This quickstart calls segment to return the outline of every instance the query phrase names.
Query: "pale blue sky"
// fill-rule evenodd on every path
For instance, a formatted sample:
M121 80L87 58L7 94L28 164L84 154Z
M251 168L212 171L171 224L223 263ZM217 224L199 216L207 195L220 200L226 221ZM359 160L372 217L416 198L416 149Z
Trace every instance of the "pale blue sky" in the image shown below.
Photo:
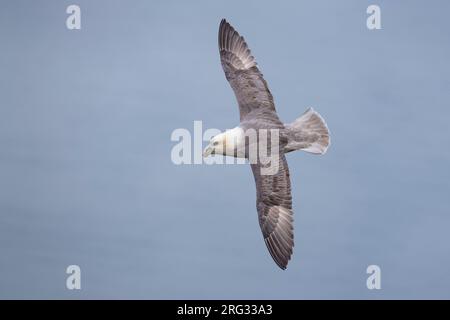
M26 1L2 1L0 9L0 298L243 298L260 299L345 298L450 298L450 169L450 125L450 29L448 23L449 1L440 1L250 1ZM265 248L257 221L253 178L249 166L174 166L170 159L170 133L177 128L192 129L194 120L204 120L204 126L224 129L236 126L239 118L235 99L221 69L217 47L217 29L221 18L227 18L246 38L273 93L280 117L288 123L312 105L327 121L332 134L332 146L323 158L300 152L289 154L295 214L295 253L286 271L278 270ZM75 3L82 7L82 31L70 31L65 28L66 6ZM372 263L382 267L382 290L370 292L366 287L366 267ZM81 265L82 291L67 291L65 268L71 264ZM379 3L382 11L382 30L370 31L366 28L366 6Z

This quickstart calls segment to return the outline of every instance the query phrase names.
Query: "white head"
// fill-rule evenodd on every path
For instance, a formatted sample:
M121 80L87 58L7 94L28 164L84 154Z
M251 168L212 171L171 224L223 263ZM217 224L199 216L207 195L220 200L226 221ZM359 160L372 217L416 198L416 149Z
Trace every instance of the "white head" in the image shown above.
M240 127L233 128L235 129L228 130L213 137L210 141L208 145L203 152L203 156L206 157L212 154L229 155L234 156L236 150L241 146L243 139L242 140L243 135L243 131Z
M224 151L226 143L226 138L225 133L221 133L211 138L208 145L204 150L203 153L203 157L208 157L209 155L218 154L224 154L223 150Z

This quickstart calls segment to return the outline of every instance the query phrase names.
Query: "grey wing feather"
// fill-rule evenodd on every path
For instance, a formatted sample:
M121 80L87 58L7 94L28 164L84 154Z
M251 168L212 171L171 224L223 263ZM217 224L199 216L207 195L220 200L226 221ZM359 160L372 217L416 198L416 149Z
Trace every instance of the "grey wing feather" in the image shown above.
M267 84L258 68L255 60L243 37L224 19L220 23L218 38L221 61L226 77L230 84L236 96L239 105L241 122L250 112L256 109L266 109L272 111L277 118L272 95Z
M284 155L280 153L279 162L279 169L276 175L261 175L260 165L256 164L251 165L255 180L257 191L257 207L259 222L265 243L272 257L278 266L282 269L286 269L288 262L292 255L294 244L292 203L290 177L289 171L286 159Z

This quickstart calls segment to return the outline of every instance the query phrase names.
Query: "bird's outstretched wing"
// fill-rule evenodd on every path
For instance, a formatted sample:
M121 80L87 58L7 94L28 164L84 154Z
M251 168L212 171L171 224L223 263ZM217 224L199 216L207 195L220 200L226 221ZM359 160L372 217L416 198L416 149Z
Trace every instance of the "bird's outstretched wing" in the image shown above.
M239 105L241 122L252 110L264 108L274 113L275 117L277 117L272 95L269 90L268 86L261 73L257 67L256 62L249 49L243 37L224 19L220 23L218 38L221 61L226 77L235 93Z
M256 184L257 194L257 199L256 203L260 225L265 243L272 257L278 266L282 269L286 269L288 262L292 255L294 244L292 203L290 177L288 165L284 154L280 154L279 159L279 169L276 175L261 175L261 165L255 164L251 165Z

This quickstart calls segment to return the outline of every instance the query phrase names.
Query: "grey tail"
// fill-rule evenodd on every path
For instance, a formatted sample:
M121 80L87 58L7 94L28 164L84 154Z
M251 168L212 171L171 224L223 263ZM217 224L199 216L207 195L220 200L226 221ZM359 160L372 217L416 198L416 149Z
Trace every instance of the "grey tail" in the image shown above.
M305 111L306 112L292 123L285 125L288 136L288 142L284 149L285 153L297 150L301 150L315 154L324 154L327 150L330 144L330 134L326 123L319 113L310 108Z

